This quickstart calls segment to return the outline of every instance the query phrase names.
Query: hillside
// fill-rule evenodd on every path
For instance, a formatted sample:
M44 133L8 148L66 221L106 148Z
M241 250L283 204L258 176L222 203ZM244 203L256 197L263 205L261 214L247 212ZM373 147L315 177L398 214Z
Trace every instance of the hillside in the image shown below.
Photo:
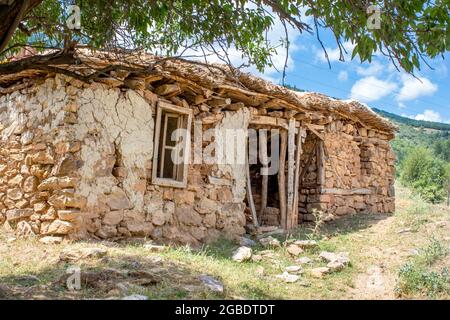
M399 131L392 143L392 145L397 155L398 163L401 163L409 151L414 148L421 147L427 148L431 151L438 157L446 161L450 161L450 124L441 123L416 120L404 117L375 108L371 108L376 112L382 116L396 123L399 127Z
M403 124L409 126L418 128L422 128L438 130L445 131L450 131L450 124L436 122L417 120L405 117L392 113L382 110L376 108L372 108L373 111L386 118L399 124Z

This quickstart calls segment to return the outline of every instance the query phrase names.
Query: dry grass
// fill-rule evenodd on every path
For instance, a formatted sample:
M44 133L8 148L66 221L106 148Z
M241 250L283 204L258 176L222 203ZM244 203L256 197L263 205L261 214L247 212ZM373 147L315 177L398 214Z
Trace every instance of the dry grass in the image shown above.
M139 244L126 244L90 242L68 243L57 245L44 245L36 241L25 240L7 241L8 235L0 233L0 298L15 299L57 299L118 298L131 293L145 294L153 299L218 299L362 299L399 298L396 289L399 270L433 239L448 249L450 241L450 211L447 207L426 205L403 189L398 188L397 214L393 215L375 215L363 214L342 219L324 226L316 236L320 247L303 254L314 260L313 266L306 266L300 281L289 285L274 277L287 267L295 263L284 248L274 250L274 258L258 262L236 263L230 259L231 253L238 245L224 240L198 250L193 250L187 247L169 247L164 252L154 253ZM65 248L99 247L107 249L107 255L101 258L85 259L76 263L84 272L101 277L92 277L84 283L81 291L69 291L61 279L71 264L59 261L60 252ZM328 275L319 279L311 277L308 272L310 268L324 265L316 258L321 250L334 251L349 251L351 265L342 271ZM209 274L224 283L225 293L215 293L204 287L199 279L200 274ZM130 274L141 274L143 270L159 279L157 284L134 285ZM450 298L446 293L432 296L420 290L400 297L433 298ZM290 237L301 239L314 237L307 225ZM450 263L448 256L435 260L429 268L441 268ZM126 277L115 276L126 271ZM257 272L264 268L264 276ZM257 252L263 249L258 247L253 250Z

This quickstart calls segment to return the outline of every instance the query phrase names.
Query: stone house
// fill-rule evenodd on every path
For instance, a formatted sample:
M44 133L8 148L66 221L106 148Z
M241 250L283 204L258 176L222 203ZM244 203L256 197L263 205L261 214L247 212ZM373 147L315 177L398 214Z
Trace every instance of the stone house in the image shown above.
M118 59L107 53L76 52L78 64L64 66L65 74L28 70L0 77L0 224L20 236L117 239L129 237L146 237L165 242L198 244L216 239L221 236L236 237L246 233L246 227L258 228L273 226L288 230L305 221L313 221L317 212L326 220L362 212L382 213L394 211L394 154L388 142L394 137L395 126L358 102L336 100L317 93L295 92L221 65L209 65L177 59L163 59L141 54ZM229 157L236 150L236 158L243 147L244 155L240 161L218 161L219 156ZM269 156L278 169L272 175L261 171L269 168ZM256 161L249 162L247 147L257 150ZM109 66L113 66L86 81L82 77ZM172 154L177 154L182 161L175 161ZM183 129L191 135L179 134Z

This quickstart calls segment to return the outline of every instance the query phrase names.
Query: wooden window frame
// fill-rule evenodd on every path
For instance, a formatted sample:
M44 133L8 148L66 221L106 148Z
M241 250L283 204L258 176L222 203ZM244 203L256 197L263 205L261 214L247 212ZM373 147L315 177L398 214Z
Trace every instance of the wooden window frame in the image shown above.
M182 179L178 180L167 178L162 178L158 174L158 169L163 169L158 167L159 154L160 144L160 137L162 133L164 138L166 134L166 121L162 125L162 117L164 112L167 114L177 115L179 120L177 121L181 121L185 120L185 126L182 125L178 128L186 128L190 132L191 128L193 113L192 109L179 107L165 102L159 101L157 107L156 124L155 128L154 147L152 174L152 184L178 188L186 188L187 186L188 169L191 150L191 143L190 139L186 139L184 147L185 152L184 155L185 159L183 164L178 166L182 166ZM162 157L164 157L164 152L162 152ZM164 150L169 147L165 146ZM162 129L164 132L161 133Z

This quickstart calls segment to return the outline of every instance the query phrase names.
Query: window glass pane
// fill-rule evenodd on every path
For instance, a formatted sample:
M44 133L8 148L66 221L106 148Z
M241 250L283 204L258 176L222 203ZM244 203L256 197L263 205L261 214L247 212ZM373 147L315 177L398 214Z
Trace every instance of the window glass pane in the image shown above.
M162 178L175 179L176 179L176 176L174 171L175 167L175 166L172 160L172 154L171 156L172 150L173 149L164 149L164 163L163 174Z
M166 138L165 145L168 146L175 146L177 142L178 141L173 141L171 140L172 134L178 127L178 122L179 118L177 117L172 116L168 116L167 121L167 125Z

